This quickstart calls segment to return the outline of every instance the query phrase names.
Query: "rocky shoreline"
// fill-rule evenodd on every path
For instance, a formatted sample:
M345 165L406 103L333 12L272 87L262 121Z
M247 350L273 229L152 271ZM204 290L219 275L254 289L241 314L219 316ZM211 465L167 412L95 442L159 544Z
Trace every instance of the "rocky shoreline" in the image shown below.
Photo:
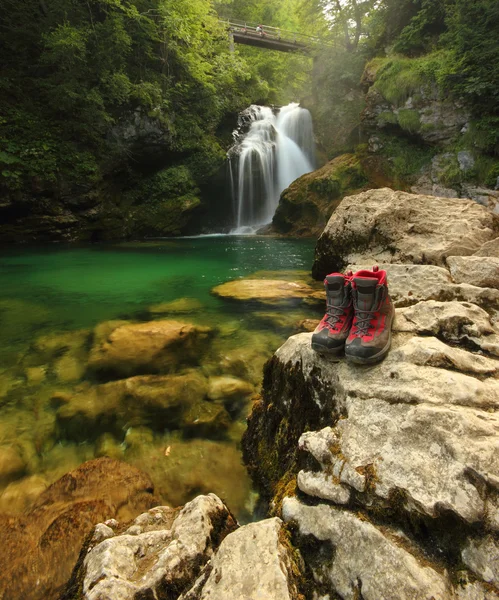
M201 494L181 508L159 506L150 478L138 470L106 457L89 462L49 487L24 517L1 517L2 534L12 540L0 581L0 597L69 600L172 599L185 600L265 598L299 600L317 599L492 600L499 595L499 217L470 200L441 198L378 189L344 199L333 214L318 243L313 271L316 279L333 270L378 265L385 270L396 311L392 349L383 363L365 368L331 360L312 352L309 332L291 336L265 365L261 394L255 397L243 443L244 458L260 497L260 509L267 518L240 527L228 506L215 494ZM149 324L114 323L94 339L87 365L100 379L92 406L102 412L102 398L112 398L121 415L146 397L158 400L150 380L169 386L181 376L170 371L172 361L182 361L192 369L190 350L213 334L206 328L160 320ZM263 314L283 290L291 305L321 301L316 289L309 284L261 283L256 277L236 287L225 284L214 291L220 298L261 303ZM93 413L83 389L81 395L60 399L59 421L70 407L80 415ZM133 357L133 339L141 342L140 360ZM56 579L48 565L56 563L60 568ZM154 375L144 375L144 365L153 366ZM62 549L68 549L64 564L58 564ZM183 353L175 350L181 337Z

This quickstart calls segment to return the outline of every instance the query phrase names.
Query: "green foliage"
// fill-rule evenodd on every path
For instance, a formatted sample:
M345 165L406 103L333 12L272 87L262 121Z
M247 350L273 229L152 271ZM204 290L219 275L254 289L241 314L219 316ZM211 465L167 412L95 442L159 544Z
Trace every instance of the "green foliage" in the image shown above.
M463 172L461 171L459 163L457 159L457 155L453 153L448 153L451 155L439 162L440 171L438 177L441 183L448 187L452 187L457 185L463 181Z
M396 106L401 106L411 96L418 93L422 90L427 90L431 92L431 87L436 85L439 90L443 90L449 58L449 53L444 51L438 51L431 54L416 58L408 58L400 56L389 57L383 60L377 59L377 72L376 81L374 85L389 102Z
M393 49L394 53L399 53L412 55L421 53L431 51L437 43L440 35L446 30L445 22L446 14L446 0L422 0L419 4L419 9L407 25L403 28L395 42Z
M497 184L499 176L499 161L497 158L488 156L481 155L476 157L475 168L476 178L478 183L494 189Z
M426 165L430 162L436 151L435 149L419 146L401 137L387 136L380 135L381 142L383 146L381 154L387 161L389 165L389 175L395 182L399 186L403 186L415 176Z
M379 114L378 119L378 123L382 126L389 124L387 125L394 125L398 124L398 120L397 116L394 112L388 111L384 111Z
M58 0L47 4L32 0L22 3L6 0L2 15L1 56L5 57L0 68L0 187L7 192L36 189L56 196L73 185L95 186L115 170L135 170L137 145L124 146L114 133L115 125L124 128L140 114L142 123L149 119L148 127L163 132L163 165L179 152L190 164L199 181L217 169L222 151L214 136L220 121L229 113L237 112L253 101L268 96L269 86L252 66L237 53L230 52L226 33L220 25L211 0L90 0L86 3Z
M126 194L127 203L131 204L150 205L156 205L168 201L176 200L178 197L189 196L195 196L199 191L188 167L184 165L170 167L159 171L152 176L147 178L142 178L138 185Z
M421 126L420 120L420 116L418 111L411 109L400 109L397 116L400 127L404 130L410 133L415 133L420 130Z

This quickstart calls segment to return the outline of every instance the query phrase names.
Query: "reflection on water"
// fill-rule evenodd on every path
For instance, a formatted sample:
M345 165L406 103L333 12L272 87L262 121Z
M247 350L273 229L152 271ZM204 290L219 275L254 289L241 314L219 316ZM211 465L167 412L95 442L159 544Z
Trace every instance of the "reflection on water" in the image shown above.
M257 307L219 300L209 290L222 282L258 272L258 278L304 279L312 261L313 243L309 240L285 240L266 238L217 237L88 247L44 247L1 251L0 261L0 511L23 512L44 488L63 474L95 456L109 456L130 462L149 473L164 501L177 506L201 492L213 491L223 497L240 517L246 518L250 509L250 485L240 457L239 445L253 393L258 391L264 362L303 319L316 317L310 308ZM155 331L133 326L156 320L193 324L186 339L172 341L174 370L159 366L148 358ZM173 327L170 337L179 334ZM115 359L122 367L112 367Z

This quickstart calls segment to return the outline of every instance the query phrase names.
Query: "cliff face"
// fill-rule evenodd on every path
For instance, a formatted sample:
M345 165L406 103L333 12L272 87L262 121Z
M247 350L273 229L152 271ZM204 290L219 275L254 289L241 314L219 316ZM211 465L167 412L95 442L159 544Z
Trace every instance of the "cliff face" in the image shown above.
M317 278L334 269L364 269L376 262L387 271L389 290L396 307L392 349L380 365L364 367L320 356L311 349L309 333L289 337L267 366L262 399L255 405L244 441L245 458L272 511L288 523L306 566L314 593L320 597L362 598L370 600L394 597L402 599L490 599L499 597L498 539L499 529L499 422L496 415L499 396L499 255L497 251L499 220L489 211L470 200L438 198L379 189L345 199L330 220L318 243L314 272Z

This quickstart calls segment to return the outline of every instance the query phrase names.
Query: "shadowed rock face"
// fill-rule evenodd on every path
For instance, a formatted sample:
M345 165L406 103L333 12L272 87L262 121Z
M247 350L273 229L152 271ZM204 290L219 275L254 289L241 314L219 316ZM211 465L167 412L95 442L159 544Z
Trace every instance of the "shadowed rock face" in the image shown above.
M82 543L96 522L113 518L128 521L139 513L157 504L152 482L148 475L129 465L106 457L86 462L75 470L65 475L44 491L27 514L21 517L0 514L0 534L3 541L2 558L2 568L0 572L0 596L4 599L46 600L58 597L61 587L68 579Z
M267 365L261 400L255 405L243 443L251 474L272 507L294 530L293 538L313 576L313 587L317 596L372 600L395 597L405 600L490 600L499 598L498 558L499 554L499 310L497 258L487 256L496 243L498 220L493 214L471 202L376 190L343 200L319 241L315 269L317 277L343 267L357 271L381 260L396 309L391 350L382 364L358 367L343 360L335 362L311 350L311 333L302 333L289 338Z

